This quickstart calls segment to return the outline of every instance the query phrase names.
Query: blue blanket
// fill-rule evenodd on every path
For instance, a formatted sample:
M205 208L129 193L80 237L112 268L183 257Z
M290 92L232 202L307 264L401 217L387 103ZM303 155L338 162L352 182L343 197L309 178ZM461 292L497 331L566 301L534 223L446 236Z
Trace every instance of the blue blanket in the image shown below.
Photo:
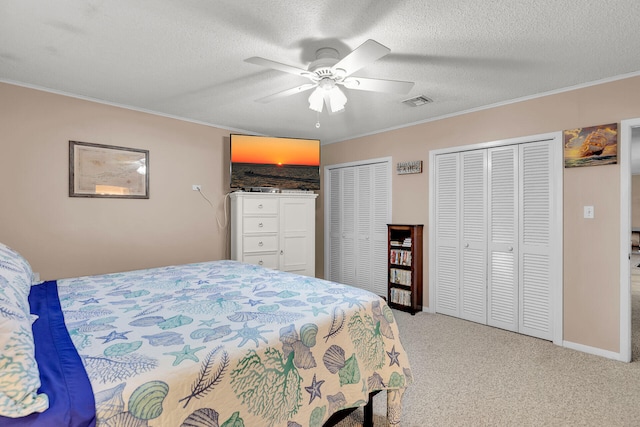
M35 355L40 372L41 384L39 392L48 394L50 406L46 411L15 419L0 416L0 425L7 427L66 426L82 427L86 426L95 427L95 408L94 397L90 383L81 360L71 340L65 325L58 294L56 281L49 281L31 287L29 298L31 313L40 317L33 323L33 332L35 344Z

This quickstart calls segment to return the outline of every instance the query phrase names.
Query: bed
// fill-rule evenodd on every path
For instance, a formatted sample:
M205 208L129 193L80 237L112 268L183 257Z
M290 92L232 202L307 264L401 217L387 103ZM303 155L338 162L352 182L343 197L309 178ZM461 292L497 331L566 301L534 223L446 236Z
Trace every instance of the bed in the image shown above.
M0 349L0 425L193 426L237 427L242 426L322 426L337 412L366 405L372 392L387 390L387 417L391 425L399 425L402 393L413 380L407 356L402 345L392 311L381 298L358 288L227 260L52 281L32 286L30 264L14 251L0 243Z

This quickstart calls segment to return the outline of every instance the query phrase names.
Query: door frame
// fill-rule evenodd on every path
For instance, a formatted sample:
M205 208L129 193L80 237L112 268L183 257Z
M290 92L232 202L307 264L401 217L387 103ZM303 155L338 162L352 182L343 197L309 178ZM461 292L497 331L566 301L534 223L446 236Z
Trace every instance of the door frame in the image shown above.
M429 219L428 224L429 252L429 279L428 283L429 303L428 312L435 313L436 290L435 285L435 233L435 156L442 154L535 142L555 140L557 144L552 144L552 159L551 180L557 185L553 200L553 211L551 215L551 227L559 238L558 244L553 247L551 256L555 259L563 260L563 207L564 193L563 174L564 170L563 163L562 131L548 133L534 135L446 148L429 151ZM552 300L553 343L557 345L563 345L563 261L554 263L551 277L556 277L555 284L551 291Z
M620 144L618 152L618 159L620 166L620 258L620 340L619 361L630 362L632 358L631 336L632 332L631 324L632 318L631 301L630 260L631 212L631 153L633 128L640 128L640 117L635 119L621 120L620 125Z

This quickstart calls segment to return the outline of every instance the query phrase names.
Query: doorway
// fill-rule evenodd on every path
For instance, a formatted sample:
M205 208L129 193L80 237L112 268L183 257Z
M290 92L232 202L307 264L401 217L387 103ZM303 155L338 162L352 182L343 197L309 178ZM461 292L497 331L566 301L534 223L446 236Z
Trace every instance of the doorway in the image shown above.
M620 230L620 350L619 357L621 361L629 362L633 359L640 359L640 272L637 267L640 263L639 251L634 251L631 243L633 226L632 219L632 210L640 209L640 205L634 209L632 178L634 174L640 174L640 119L621 120L619 153L621 190L620 203L621 207ZM640 229L640 223L635 226ZM640 190L636 189L640 195Z

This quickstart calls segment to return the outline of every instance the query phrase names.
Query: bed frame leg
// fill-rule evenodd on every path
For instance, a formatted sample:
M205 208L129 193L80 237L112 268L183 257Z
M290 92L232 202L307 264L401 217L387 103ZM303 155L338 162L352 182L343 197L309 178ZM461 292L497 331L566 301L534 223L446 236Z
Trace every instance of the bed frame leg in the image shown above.
M373 397L374 393L370 394L368 403L364 406L364 416L363 427L373 427Z

